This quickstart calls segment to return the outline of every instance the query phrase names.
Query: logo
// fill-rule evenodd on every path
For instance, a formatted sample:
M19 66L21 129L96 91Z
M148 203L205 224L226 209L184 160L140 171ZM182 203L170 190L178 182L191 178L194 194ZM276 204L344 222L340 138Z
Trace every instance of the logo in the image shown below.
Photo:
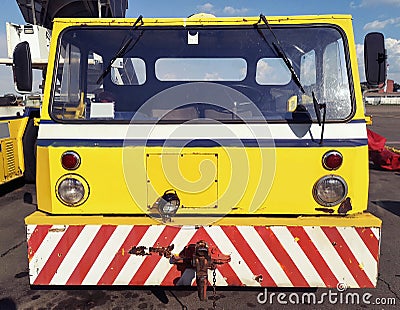
M284 305L288 304L297 305L301 304L314 305L319 305L328 303L334 305L338 304L359 305L396 305L396 297L379 297L373 298L372 294L367 292L365 293L360 293L356 291L352 292L348 291L349 287L346 283L338 283L335 290L330 289L324 290L320 293L310 292L305 292L299 293L295 292L289 293L279 292L268 292L266 287L263 292L260 292L257 296L257 302L260 304L277 304Z

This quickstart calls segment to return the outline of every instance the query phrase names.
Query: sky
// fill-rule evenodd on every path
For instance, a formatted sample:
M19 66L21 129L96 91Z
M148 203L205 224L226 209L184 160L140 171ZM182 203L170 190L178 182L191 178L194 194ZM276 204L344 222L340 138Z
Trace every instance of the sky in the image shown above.
M334 1L312 0L292 0L280 1L270 0L258 1L230 0L226 1L218 0L197 1L193 0L155 0L149 1L129 0L129 6L126 17L136 17L141 14L145 17L185 17L200 12L211 13L217 16L257 16L261 13L267 16L280 15L336 14L351 14L353 18L353 23L361 80L364 81L363 52L363 44L365 33L377 31L384 33L389 65L388 78L400 83L400 0L356 0L352 1L338 0ZM0 58L7 58L7 51L5 25L6 21L18 24L25 24L15 0L2 0L0 16ZM0 64L0 94L9 93L15 93L12 78L11 68Z

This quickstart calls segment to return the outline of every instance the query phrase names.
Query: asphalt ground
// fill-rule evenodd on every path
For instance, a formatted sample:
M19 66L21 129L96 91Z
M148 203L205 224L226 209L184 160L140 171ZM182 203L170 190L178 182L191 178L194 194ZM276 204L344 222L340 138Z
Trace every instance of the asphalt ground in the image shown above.
M27 245L25 239L24 217L35 210L35 185L24 184L20 180L0 187L0 309L213 309L212 291L208 292L208 301L198 301L196 289L117 287L97 288L95 287L65 288L60 287L46 287L41 289L29 287L28 266L27 266ZM383 220L379 275L376 289L347 290L341 295L346 297L340 300L341 296L337 290L328 290L328 289L299 290L299 289L269 289L266 295L264 289L239 288L216 288L216 309L400 309L400 172L370 169L369 211ZM369 128L386 137L388 145L400 148L400 106L367 106L367 113L373 116L373 125ZM344 293L356 294L360 301L354 304L357 299L346 299L347 297ZM304 302L296 303L296 296L300 298L306 297ZM278 295L286 298L281 299L288 304L283 304L278 300ZM316 295L316 302L306 296ZM269 299L264 303L265 295ZM288 297L292 296L291 302Z

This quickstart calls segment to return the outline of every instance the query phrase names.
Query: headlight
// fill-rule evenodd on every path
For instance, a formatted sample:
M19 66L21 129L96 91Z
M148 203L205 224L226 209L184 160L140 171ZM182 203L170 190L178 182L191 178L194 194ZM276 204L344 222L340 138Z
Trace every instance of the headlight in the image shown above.
M180 200L175 190L169 190L165 192L161 198L158 203L158 208L159 212L161 215L164 222L168 220L171 221L171 219L176 213L180 205Z
M72 177L68 177L59 182L57 189L57 195L60 201L69 206L77 206L85 197L85 190L84 186L81 181Z
M342 178L338 176L330 175L331 176L326 176L318 180L313 189L313 194L316 201L321 205L329 207L336 205L343 201L346 197L348 188L346 182Z

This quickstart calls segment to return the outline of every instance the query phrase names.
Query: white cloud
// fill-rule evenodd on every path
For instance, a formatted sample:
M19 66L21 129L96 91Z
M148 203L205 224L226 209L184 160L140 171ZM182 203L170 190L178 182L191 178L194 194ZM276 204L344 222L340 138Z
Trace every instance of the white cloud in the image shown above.
M380 30L385 28L386 26L391 25L400 26L400 17L396 17L398 18L392 18L381 21L377 20L371 22L364 25L363 29L368 31L373 30Z
M359 8L377 6L384 6L382 5L389 6L400 6L400 0L363 0L359 1L351 1L350 3L350 7L353 8Z
M245 14L250 10L247 8L237 8L230 6L225 6L223 9L215 7L212 3L208 2L200 6L199 4L197 7L198 11L201 12L214 14L233 15L241 15Z
M209 72L211 73L206 73L203 80L208 81L212 81L223 80L220 76L218 72Z
M391 53L389 54L396 57L400 57L400 40L391 38L386 38L385 41L386 49L388 50L388 54Z
M389 68L388 66L388 76L392 79L399 83L400 81L400 40L391 38L386 38L385 40L385 44L387 51Z
M197 8L200 12L209 13L215 13L214 5L210 3L205 3L205 4L197 6Z
M364 45L362 44L356 44L356 52L358 65L359 69L359 73L361 82L364 81L365 81L365 77L364 58Z
M258 61L256 71L256 79L257 83L261 84L270 85L284 85L290 82L291 76L290 72L280 59L269 59L265 58Z
M223 10L223 14L224 13L228 15L239 15L247 13L250 10L247 8L235 8L231 6L225 6Z
M173 73L166 73L162 75L162 80L168 81L169 80L175 80L177 79L177 75Z
M360 7L361 6L353 1L351 1L349 5L351 8L355 9Z

